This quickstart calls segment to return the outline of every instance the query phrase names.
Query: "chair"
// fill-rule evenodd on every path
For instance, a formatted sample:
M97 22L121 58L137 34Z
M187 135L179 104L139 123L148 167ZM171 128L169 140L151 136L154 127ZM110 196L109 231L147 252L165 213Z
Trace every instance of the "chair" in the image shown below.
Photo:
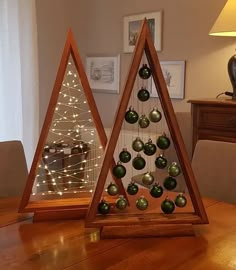
M0 142L0 197L9 197L22 195L26 182L28 174L26 161L23 146L20 141L7 141L3 142Z
M199 140L196 145L193 156L192 161L192 166L196 179L201 195L204 196L231 203L236 203L236 194L235 187L236 179L235 172L236 148L236 144L232 143L219 141Z

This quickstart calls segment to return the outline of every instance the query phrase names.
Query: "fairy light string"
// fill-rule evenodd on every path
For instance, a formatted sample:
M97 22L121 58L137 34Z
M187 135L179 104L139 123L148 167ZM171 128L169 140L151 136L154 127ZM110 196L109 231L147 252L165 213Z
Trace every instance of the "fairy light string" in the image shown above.
M77 72L72 58L70 56L62 85L59 94L53 118L42 157L38 166L32 195L43 195L52 194L61 196L66 193L71 193L92 192L100 169L103 155L102 147L98 141L98 136L86 98Z

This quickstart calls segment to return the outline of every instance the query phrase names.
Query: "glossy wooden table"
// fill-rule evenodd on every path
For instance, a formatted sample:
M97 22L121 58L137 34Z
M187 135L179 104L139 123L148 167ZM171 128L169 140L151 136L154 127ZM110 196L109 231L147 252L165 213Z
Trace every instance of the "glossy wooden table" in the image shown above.
M236 270L236 205L232 205L207 199L203 201L208 213L210 225L201 225L195 226L196 237L158 238L128 239L118 239L100 240L98 231L91 229L85 229L83 220L48 222L33 224L31 219L27 216L21 217L17 216L16 209L17 200L5 202L5 207L9 205L5 212L2 201L0 199L0 223L2 226L0 229L0 270L14 269L33 270L41 269L50 270L58 269L77 270L102 270L106 269L113 270L137 270L141 269L152 270L171 270L169 269L182 270ZM10 220L11 225L3 226L7 219ZM22 218L27 220L20 221Z

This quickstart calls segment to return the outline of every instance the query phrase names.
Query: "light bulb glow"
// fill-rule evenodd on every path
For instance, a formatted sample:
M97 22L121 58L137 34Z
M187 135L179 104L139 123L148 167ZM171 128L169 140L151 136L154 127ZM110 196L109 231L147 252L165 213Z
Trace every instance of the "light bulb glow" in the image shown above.
M36 191L32 192L32 195L37 194L50 194L50 196L62 196L66 193L72 193L87 192L94 189L94 176L100 166L101 148L97 144L97 140L91 140L91 136L98 139L96 130L93 123L91 112L78 75L75 66L71 63L74 61L69 61L65 74L54 113L53 118L49 132L47 144L44 149L44 155L42 160L38 165L37 173L35 179L35 187ZM75 127L78 127L77 131Z

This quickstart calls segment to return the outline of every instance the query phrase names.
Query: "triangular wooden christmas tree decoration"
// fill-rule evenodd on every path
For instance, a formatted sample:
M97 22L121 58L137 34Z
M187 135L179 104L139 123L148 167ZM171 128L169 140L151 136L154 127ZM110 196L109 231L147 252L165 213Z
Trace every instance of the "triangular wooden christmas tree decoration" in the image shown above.
M189 234L192 230L192 224L207 224L208 220L195 179L175 115L166 84L154 46L146 19L144 19L136 46L128 76L121 99L119 103L111 135L106 150L100 173L93 197L86 218L86 227L102 227L106 236L106 232L122 237L135 235L144 232L151 235L176 235ZM149 117L145 117L144 111L148 109L143 104L149 97L145 87L141 86L138 80L137 85L140 89L137 95L134 95L134 85L137 80L137 73L144 81L150 77L150 71L158 94L160 103L173 144L179 160L179 165L174 162L169 164L167 176L164 181L164 185L168 198L160 197L164 189L160 185L153 182L158 175L152 175L149 170L141 175L143 183L149 189L139 189L138 193L147 195L151 197L149 203L145 197L134 195L138 189L131 183L127 186L127 191L130 204L129 207L125 207L125 201L122 197L116 201L116 207L111 207L108 201L104 200L103 197L107 175L109 170L122 126L127 122L134 126L138 124L137 138L133 141L132 148L137 152L137 156L132 156L132 165L123 164L127 170L127 166L132 166L132 170L139 172L145 167L149 166L149 161L145 161L156 151L155 148L159 148L164 154L164 150L168 148L170 140L163 134L156 134L158 138L156 142L157 147L150 140L145 145L140 147L140 138L143 134L143 130L148 127L150 123L156 125L160 125L160 112L156 109L149 113ZM189 194L177 194L171 191L176 185L176 178L180 172L184 176L187 190ZM162 163L164 159L161 153L155 160L155 165L158 169L162 169L167 165ZM132 101L139 99L137 102L137 107L141 108L142 116L135 110L138 108L132 108ZM144 64L140 68L141 60L145 54L149 67ZM190 207L191 211L186 211L184 207L186 203L186 197L188 202L193 203ZM131 224L131 231L126 232ZM151 229L145 225L152 225ZM117 226L123 228L118 230ZM176 200L172 199L173 195ZM158 226L153 229L154 225ZM145 159L141 156L145 155Z
M74 217L78 217L85 214L91 197L91 193L94 186L106 145L107 139L87 77L71 30L69 30L57 75L43 126L31 168L19 208L19 212L34 212L36 220L39 212L41 216L37 218L59 218ZM116 178L112 178L121 193L125 195L125 191L121 181ZM111 163L111 167L115 166L113 157Z

